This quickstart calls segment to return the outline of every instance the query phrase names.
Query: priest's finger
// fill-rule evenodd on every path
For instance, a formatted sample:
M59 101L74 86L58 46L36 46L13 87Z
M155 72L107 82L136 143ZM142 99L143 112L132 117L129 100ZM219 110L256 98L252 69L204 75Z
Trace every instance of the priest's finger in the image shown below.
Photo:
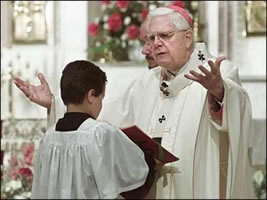
M196 79L197 77L199 81L200 79L200 81L205 79L205 76L204 75L193 70L190 70L189 73L196 77Z
M199 68L205 75L206 77L210 77L211 76L211 72L204 67L205 66L200 65Z
M211 72L214 74L218 74L216 73L220 72L220 65L222 61L226 59L226 58L225 56L221 56L221 57L216 58L215 64L213 61L209 60L208 63L211 68Z
M30 94L31 96L31 90L30 92L29 87L25 86L22 86L18 88L25 94L25 96L29 98Z
M15 85L18 87L26 86L28 84L19 78L15 77L13 81L14 81Z
M43 74L42 73L38 73L38 75L37 75L42 85L43 84L48 85L48 84Z
M184 77L191 80L199 82L200 80L194 76L193 76L189 74L184 74Z
M217 58L215 62L215 65L217 69L220 69L221 62L227 58L225 56L221 56Z
M36 94L35 88L36 87L31 85L27 88L29 88L29 93L28 97L31 101L36 102L38 99L38 94Z
M209 67L211 68L211 73L213 74L217 74L218 70L217 68L216 70L215 64L212 60L208 60Z
M26 83L22 82L21 82L14 80L14 84L27 96L28 95L29 97L30 90L29 92L29 87Z

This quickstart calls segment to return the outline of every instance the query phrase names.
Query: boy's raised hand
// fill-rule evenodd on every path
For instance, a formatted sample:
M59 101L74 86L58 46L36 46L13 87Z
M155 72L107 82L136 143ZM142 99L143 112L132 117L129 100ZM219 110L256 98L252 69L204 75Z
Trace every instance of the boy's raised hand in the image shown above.
M24 81L17 77L14 78L14 82L17 87L23 92L25 96L29 98L30 100L31 101L37 104L49 109L51 108L52 98L52 94L48 84L43 74L42 73L38 73L38 79L40 80L41 84L37 86L35 86L31 84Z

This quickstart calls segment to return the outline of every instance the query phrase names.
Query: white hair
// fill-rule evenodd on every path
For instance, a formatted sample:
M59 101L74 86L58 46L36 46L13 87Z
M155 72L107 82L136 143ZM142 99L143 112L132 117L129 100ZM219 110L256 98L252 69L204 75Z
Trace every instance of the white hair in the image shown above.
M165 7L158 7L160 8L156 8L150 11L148 15L149 24L150 24L151 18L154 17L164 15L168 15L168 16L173 24L176 26L177 30L184 30L191 29L191 27L184 17L179 13L169 8Z

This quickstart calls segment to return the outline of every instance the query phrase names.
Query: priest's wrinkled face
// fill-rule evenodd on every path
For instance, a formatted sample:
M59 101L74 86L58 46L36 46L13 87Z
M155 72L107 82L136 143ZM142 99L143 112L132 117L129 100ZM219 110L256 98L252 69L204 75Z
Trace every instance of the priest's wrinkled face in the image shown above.
M178 30L171 20L168 13L164 15L156 16L152 17L149 26L149 32L148 37L150 42L152 46L153 54L154 58L159 65L165 68L170 71L176 71L183 67L189 59L192 52L193 34L191 29L183 30Z

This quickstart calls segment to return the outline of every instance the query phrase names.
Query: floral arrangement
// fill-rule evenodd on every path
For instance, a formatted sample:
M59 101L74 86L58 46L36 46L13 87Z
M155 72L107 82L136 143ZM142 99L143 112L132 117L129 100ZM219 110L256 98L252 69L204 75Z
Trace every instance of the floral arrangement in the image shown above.
M97 60L104 57L111 57L117 60L129 60L128 54L129 48L140 46L139 34L140 32L139 28L142 23L146 18L149 11L155 8L160 6L164 6L173 4L187 9L189 13L194 14L194 10L196 10L197 5L190 1L99 1L101 8L103 12L101 17L97 17L94 21L89 24L88 31L89 39L92 39L91 44L89 44L89 54L91 53L93 60Z
M22 147L22 155L20 158L18 155L14 156L12 155L8 161L8 166L2 166L3 168L1 180L1 199L30 199L31 195L31 190L33 178L33 165L32 161L33 161L34 148L34 144L30 143L32 144L24 144Z
M253 182L255 197L256 195L257 199L266 199L266 172L264 173L260 170L258 170L254 173L253 178Z

